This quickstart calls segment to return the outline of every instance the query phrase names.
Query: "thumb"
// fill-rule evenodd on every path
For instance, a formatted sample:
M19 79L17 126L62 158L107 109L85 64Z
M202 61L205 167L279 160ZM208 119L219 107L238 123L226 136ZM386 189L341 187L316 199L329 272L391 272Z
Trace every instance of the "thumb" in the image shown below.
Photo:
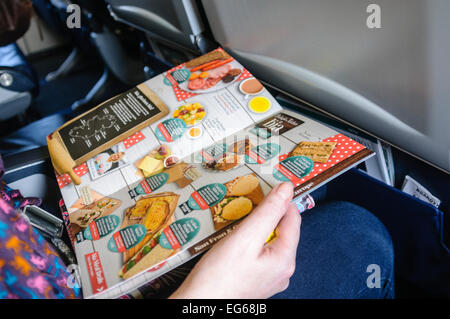
M239 226L239 232L248 241L256 243L258 246L263 247L266 240L278 224L281 219L285 214L293 197L293 185L287 182L276 186L265 198L252 213L243 220Z
M274 241L270 243L270 249L290 258L295 258L300 237L301 216L298 211L298 209L295 204L290 204L286 214L284 215L279 224L277 229L277 233L278 237Z

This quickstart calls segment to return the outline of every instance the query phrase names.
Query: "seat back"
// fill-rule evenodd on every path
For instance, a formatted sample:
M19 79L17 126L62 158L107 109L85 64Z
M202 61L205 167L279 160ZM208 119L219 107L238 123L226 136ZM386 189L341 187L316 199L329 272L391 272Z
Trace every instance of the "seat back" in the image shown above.
M446 13L450 12L450 2L446 0L381 0L374 2L379 5L380 28L373 28L373 20L378 12L370 8L371 1L300 0L284 1L256 0L238 1L202 0L204 9L215 39L238 58L254 75L277 88L295 97L308 102L368 132L377 137L446 171L450 171L450 96L448 86L450 79L450 65L447 60L450 55L450 21Z

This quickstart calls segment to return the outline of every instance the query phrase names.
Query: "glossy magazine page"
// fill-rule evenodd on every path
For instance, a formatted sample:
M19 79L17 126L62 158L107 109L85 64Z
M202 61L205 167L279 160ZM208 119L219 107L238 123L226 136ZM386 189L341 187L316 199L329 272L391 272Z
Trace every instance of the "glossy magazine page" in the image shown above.
M84 298L115 298L130 292L185 262L210 247L230 232L240 220L253 211L273 187L284 180L295 184L295 197L305 195L351 167L370 157L373 153L362 145L339 133L302 115L282 109L275 99L241 64L220 48L205 55L174 68L143 83L171 109L168 115L83 163L74 170L83 183L75 186L65 174L57 176L58 181L67 210L67 225L77 256Z

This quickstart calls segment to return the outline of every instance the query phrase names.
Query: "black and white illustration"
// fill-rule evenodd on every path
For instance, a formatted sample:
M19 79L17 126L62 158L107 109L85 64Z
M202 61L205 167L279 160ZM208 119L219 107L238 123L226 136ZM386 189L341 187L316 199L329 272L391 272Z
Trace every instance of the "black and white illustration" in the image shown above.
M70 137L76 138L80 138L86 141L93 137L97 135L105 136L107 134L107 130L113 127L117 121L117 119L114 115L108 114L102 115L104 116L96 115L88 120L83 121L82 125L73 127L68 133Z

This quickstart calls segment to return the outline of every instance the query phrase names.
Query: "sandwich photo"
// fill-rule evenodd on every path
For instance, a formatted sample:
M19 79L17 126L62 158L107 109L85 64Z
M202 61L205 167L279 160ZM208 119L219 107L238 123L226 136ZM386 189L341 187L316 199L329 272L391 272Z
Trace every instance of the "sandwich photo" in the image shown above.
M82 229L86 228L91 222L100 217L108 215L112 213L116 209L120 206L121 202L122 201L107 197L105 197L81 208L69 214L69 219L71 223L76 225Z
M129 260L150 241L155 234L173 221L174 217L173 215L178 203L179 195L171 192L165 192L142 197L138 200L135 205L126 210L121 229L131 225L140 224L146 227L146 235L140 243L124 252L123 257L123 262L125 263Z
M239 155L234 153L224 153L223 155L218 158L208 161L202 163L203 167L207 169L210 169L218 171L227 171L234 168L239 166L243 163L242 156Z
M293 149L289 155L289 157L294 156L305 156L310 158L313 162L320 163L327 163L337 143L333 142L316 142L302 141Z
M229 182L225 183L227 190L226 196L216 205L210 208L215 230L218 230L226 226L234 221L242 218L250 213L263 199L264 195L257 177L253 173L248 175L238 177Z
M70 215L70 220L72 224L75 224L82 228L86 228L89 224L89 223L93 221L101 215L101 211L100 210L90 209L80 209Z
M247 215L253 208L253 204L251 200L243 196L238 197L229 197L221 201L217 206L215 210L214 221L218 223L223 223L227 221L237 220Z
M229 152L235 153L239 155L245 155L250 149L254 147L254 145L252 145L249 138L245 138L245 139L240 140L233 143L228 149Z
M124 265L118 275L120 278L127 279L153 266L175 254L177 250L163 248L159 243L162 232L162 230L156 234L144 245L137 251L135 255L130 258Z

